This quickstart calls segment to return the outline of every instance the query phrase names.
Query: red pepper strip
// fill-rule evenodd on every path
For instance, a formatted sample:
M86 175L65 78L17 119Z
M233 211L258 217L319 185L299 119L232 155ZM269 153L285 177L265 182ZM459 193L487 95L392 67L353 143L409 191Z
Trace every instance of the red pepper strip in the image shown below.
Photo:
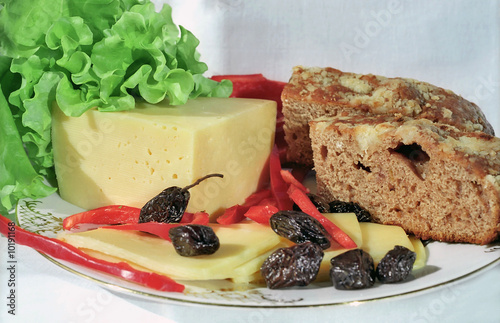
M238 223L242 221L246 218L245 214L251 206L246 206L238 205L238 204L233 206L226 209L223 214L216 219L217 223L224 225L228 225Z
M186 224L193 224L208 225L209 219L209 215L205 212L198 212L193 215L192 221L189 223L168 223L156 222L134 223L119 225L106 226L100 227L105 229L130 230L140 231L152 234L166 240L171 241L169 234L169 230L174 227L180 226Z
M33 248L42 253L54 258L60 259L119 277L128 281L131 281L156 290L172 292L182 292L185 287L166 276L155 273L141 271L136 269L124 262L114 263L106 261L90 256L79 249L69 244L57 239L51 238L30 232L14 225L14 223L5 217L0 215L0 232L7 237L10 234L15 236L15 243Z
M293 176L291 172L283 169L280 172L283 179L286 183L293 185L300 189L304 192L306 193L310 193L310 190L307 188Z
M80 224L112 224L135 223L139 222L140 208L133 207L122 205L110 205L86 211L69 216L63 220L63 227L65 230L69 230Z
M268 205L273 206L277 208L278 208L277 201L272 197L264 199L257 205L261 206Z
M272 193L270 189L263 189L259 191L258 191L247 197L244 204L242 205L248 206L252 206L257 205L263 200L267 198L272 197Z
M259 206L254 206L250 207L248 211L245 214L245 216L258 223L262 224L269 225L269 221L271 216L279 211L278 208L271 205L257 205Z
M292 200L298 205L301 210L314 218L320 222L335 241L337 241L343 248L350 249L357 247L356 243L344 232L337 226L321 214L316 207L311 201L307 195L300 189L293 185L291 185L288 192Z
M170 228L181 226L183 224L175 223L148 222L143 223L128 224L118 225L104 226L100 228L107 229L124 230L129 231L129 230L146 232L157 236L163 239L170 241L169 232Z
M189 224L195 224L204 225L208 225L209 223L209 214L205 212L196 212L193 217L193 218Z
M180 223L191 223L193 221L195 214L193 213L188 212L184 212L184 213L181 219Z
M291 210L293 207L293 202L287 192L288 186L281 175L281 164L279 154L276 144L271 151L270 160L270 176L271 190L273 195L277 202L279 210Z
M307 175L311 170L311 168L309 167L294 165L291 170L292 175L294 176L296 180L302 183L306 177Z

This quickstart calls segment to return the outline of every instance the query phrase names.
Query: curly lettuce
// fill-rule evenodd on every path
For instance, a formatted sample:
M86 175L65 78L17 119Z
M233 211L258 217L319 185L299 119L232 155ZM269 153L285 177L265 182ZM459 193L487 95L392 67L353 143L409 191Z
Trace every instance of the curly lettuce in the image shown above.
M51 139L51 108L55 102L66 115L77 117L93 107L103 111L122 111L134 109L136 100L144 100L153 104L167 99L171 105L180 105L190 99L202 96L228 97L232 91L232 83L227 80L217 82L203 75L207 70L207 65L201 61L197 48L199 41L190 31L173 23L171 6L166 5L159 11L155 10L154 4L147 0L0 0L0 84L2 91L0 98L0 119L2 123L0 146L0 213L10 209L18 199L26 197L36 198L46 196L55 190L42 180L53 181L54 177Z

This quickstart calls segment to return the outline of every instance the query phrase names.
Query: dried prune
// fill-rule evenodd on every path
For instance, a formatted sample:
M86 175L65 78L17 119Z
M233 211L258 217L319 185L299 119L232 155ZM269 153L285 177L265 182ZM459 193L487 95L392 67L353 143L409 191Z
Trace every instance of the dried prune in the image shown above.
M336 289L347 290L361 289L370 287L374 285L376 276L375 275L374 263L372 257L366 252L361 249L352 249L331 259L331 263L330 276L334 286Z
M324 253L320 246L311 242L307 242L286 248L281 248L272 253L264 262L261 267L261 274L265 281L268 288L273 289L283 288L295 286L306 286L316 279Z
M219 249L220 245L219 239L211 227L203 225L192 224L190 225L185 225L172 228L169 231L169 236L176 251L179 255L188 257L192 256L213 254Z
M329 202L330 213L355 213L357 218L359 222L371 222L372 218L370 213L365 209L358 204L353 202L348 202L340 201L336 200L336 201Z
M416 253L403 246L398 245L388 252L382 259L377 266L376 271L376 276L380 282L385 283L393 283L400 282L406 279L412 271L414 263L416 259Z
M310 241L319 245L324 249L328 249L330 246L330 236L321 223L306 213L298 211L290 211L280 211L272 215L269 222L271 227L277 234L286 238L295 243L302 243L308 241Z
M311 201L316 207L320 213L328 213L330 212L330 208L327 202L321 197L317 195L310 193L307 194L307 195ZM301 211L301 209L297 206L299 205L294 204L293 206L293 210L296 211Z
M139 223L150 222L179 223L187 207L190 197L189 189L197 185L204 180L211 177L224 177L220 174L211 174L199 179L194 183L183 188L175 186L167 188L154 197L141 208L139 219Z

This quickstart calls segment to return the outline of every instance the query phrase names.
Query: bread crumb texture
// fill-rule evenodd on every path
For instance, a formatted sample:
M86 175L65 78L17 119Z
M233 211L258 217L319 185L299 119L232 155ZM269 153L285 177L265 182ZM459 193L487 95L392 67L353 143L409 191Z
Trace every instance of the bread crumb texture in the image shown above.
M430 120L387 116L358 116L321 118L311 122L310 132L319 194L330 200L354 201L369 210L377 222L397 225L423 239L433 239L442 241L486 244L498 238L500 217L500 139L482 132L468 132L449 125L434 122Z

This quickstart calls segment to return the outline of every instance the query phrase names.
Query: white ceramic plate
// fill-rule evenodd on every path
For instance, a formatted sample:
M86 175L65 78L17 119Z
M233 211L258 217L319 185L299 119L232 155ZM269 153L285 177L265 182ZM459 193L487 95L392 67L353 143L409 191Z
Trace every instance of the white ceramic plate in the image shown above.
M297 288L282 290L272 290L265 288L259 288L241 291L224 291L218 290L209 285L201 286L195 286L187 285L185 293L175 293L161 292L143 287L87 268L60 260L47 257L52 262L74 273L95 281L113 290L142 297L158 299L170 302L185 302L197 304L245 307L297 307L330 305L341 304L394 297L402 297L427 290L468 277L499 261L500 257L500 243L484 246L431 242L426 247L429 256L427 266L413 273L412 277L403 283L393 284L377 284L372 288L354 291L343 291L337 290L327 283L320 285L312 285L305 288ZM44 199L19 201L16 211L19 225L26 230L53 237L62 229L62 220L69 215L83 211L80 209L62 200L56 193Z

